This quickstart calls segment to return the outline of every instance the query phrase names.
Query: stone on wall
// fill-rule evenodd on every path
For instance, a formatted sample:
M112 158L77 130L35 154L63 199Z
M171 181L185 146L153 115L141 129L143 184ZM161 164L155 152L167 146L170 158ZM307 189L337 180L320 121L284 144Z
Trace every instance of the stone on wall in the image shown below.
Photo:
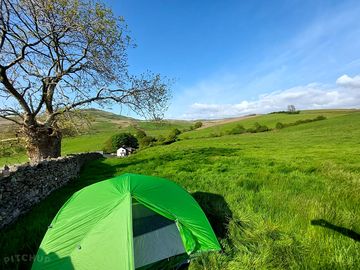
M92 153L85 153L45 160L39 163L31 165L31 164L14 165L9 167L5 165L0 171L0 228L1 228L13 222L21 215L27 212L31 207L45 198L53 191L67 184L69 181L78 177L81 167L88 161L98 159L103 156L99 153L94 152Z

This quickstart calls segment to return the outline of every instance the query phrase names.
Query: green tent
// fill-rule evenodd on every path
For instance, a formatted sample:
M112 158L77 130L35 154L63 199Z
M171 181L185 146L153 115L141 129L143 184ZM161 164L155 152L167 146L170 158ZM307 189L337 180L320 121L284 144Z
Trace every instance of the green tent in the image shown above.
M177 261L173 258L183 258L201 252L220 250L220 246L208 220L199 205L190 194L174 182L162 178L132 174L126 174L91 185L75 193L61 208L50 225L44 237L31 269L90 269L146 269L159 263Z

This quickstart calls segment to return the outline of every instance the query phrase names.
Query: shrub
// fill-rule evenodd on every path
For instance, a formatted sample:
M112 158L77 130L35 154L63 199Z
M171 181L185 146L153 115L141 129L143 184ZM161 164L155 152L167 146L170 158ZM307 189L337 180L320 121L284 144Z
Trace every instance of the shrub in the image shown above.
M181 135L181 131L178 129L176 128L172 130L167 137L167 139L172 138L172 139L175 138L175 140L180 133Z
M202 127L203 123L199 121L194 124L194 128L197 129L201 127Z
M277 122L276 127L276 129L281 129L285 127L286 126L282 123L280 122Z
M167 142L167 138L162 135L160 135L156 138L156 142L153 144L159 145L163 145L168 144Z
M11 142L0 142L0 156L3 157L10 157L13 155L19 154L21 153L25 153L25 147L18 141L13 141Z
M246 129L241 125L239 124L237 125L229 131L228 130L228 134L234 135L237 134L242 134L246 132Z
M220 137L220 134L218 133L211 133L210 132L209 137Z
M286 124L279 122L276 125L276 129L281 129L287 127L303 124L327 119L325 116L321 115L320 115L315 118L311 119L301 119L291 123L286 123Z
M166 138L164 142L164 144L170 144L176 141L177 139L177 135L173 132L171 132Z
M165 137L163 135L159 135L157 139L157 143L158 141L160 143L165 141Z
M168 134L166 138L164 138L161 134L158 139L158 144L162 145L166 144L170 144L178 140L178 135L182 133L181 132L179 129L175 128Z
M262 125L257 122L255 122L254 125L254 127L248 129L245 131L249 133L253 133L264 132L272 130L270 129L265 125Z
M172 130L171 133L175 134L177 136L181 134L181 131L178 129L176 128Z
M254 127L256 128L254 129L256 133L259 132L264 132L269 131L269 129L266 125L262 125L257 122L255 122Z
M256 129L256 132L265 132L271 130L265 125L261 126Z
M315 118L316 121L328 119L324 116L322 115L320 115Z
M147 135L144 130L140 129L137 129L136 136L136 138L140 140L141 139L147 136Z
M140 139L140 145L141 147L152 146L156 141L156 139L154 137L150 136L146 136Z
M138 146L138 141L136 137L129 133L119 133L114 135L105 142L103 149L103 151L108 153L115 152L117 149L123 145L125 145L130 147L137 148Z
M292 112L288 111L279 111L271 112L268 114L298 114L301 112L298 110L296 111L290 111Z

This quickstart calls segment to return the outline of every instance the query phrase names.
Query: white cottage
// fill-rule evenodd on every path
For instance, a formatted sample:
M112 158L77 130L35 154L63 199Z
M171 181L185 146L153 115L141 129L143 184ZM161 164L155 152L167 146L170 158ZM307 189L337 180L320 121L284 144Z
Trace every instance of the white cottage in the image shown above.
M117 151L117 156L119 157L123 157L127 156L127 151L125 147L120 147Z
M124 157L129 155L135 151L135 149L131 147L121 146L123 147L120 147L117 151L117 156L120 157Z

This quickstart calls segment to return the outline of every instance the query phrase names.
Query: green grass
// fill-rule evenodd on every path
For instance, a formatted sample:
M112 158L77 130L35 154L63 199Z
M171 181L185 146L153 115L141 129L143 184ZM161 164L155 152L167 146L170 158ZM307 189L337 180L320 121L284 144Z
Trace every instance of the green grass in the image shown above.
M223 246L223 252L204 254L191 263L190 269L358 269L360 262L360 240L355 240L360 234L360 159L359 153L360 141L360 112L315 112L311 117L308 113L305 118L313 118L320 114L327 116L326 120L304 124L270 132L225 136L214 138L198 138L179 141L170 145L147 148L126 159L109 159L88 163L82 172L80 178L53 193L30 212L22 217L17 222L1 232L0 239L0 258L14 254L34 254L50 222L58 210L73 192L89 184L126 172L160 176L172 179L194 194L207 214ZM290 117L286 115L267 115L258 118L261 124L272 125L280 117ZM27 266L27 263L10 265L11 270ZM207 130L206 129L191 132L196 138ZM290 122L302 115L291 115Z
M185 129L183 128L188 128L194 123L190 121L172 120L168 120L162 123L156 123L152 121L138 121L136 124L137 127L143 129L148 134L146 135L154 136L156 137L160 135L167 136L170 131L176 128L180 130ZM135 133L136 131L133 127L129 127L129 132Z
M253 117L237 121L224 124L218 125L203 129L187 132L181 135L180 138L187 139L199 138L214 137L214 135L221 135L232 129L239 124L243 125L245 128L249 128L253 127L254 123L257 122L270 128L275 128L276 122L288 123L292 123L302 119L312 119L320 115L330 118L337 117L349 114L359 112L355 110L310 110L308 111L301 111L300 114L274 114L260 115Z
M120 132L129 132L135 134L136 130L135 126L144 130L149 135L157 137L157 136L162 135L166 137L171 130L176 128L181 129L188 128L194 123L190 121L170 120L164 120L163 122L157 123L150 121L144 121L122 116L103 111L91 109L92 110L85 110L88 119L91 123L90 129L84 134L74 137L65 137L62 141L62 155L65 155L74 153L103 150L102 149L106 140L108 140L113 135ZM10 156L0 157L0 167L4 165L17 164L25 162L28 160L24 151ZM14 137L16 135L12 134L6 136ZM2 137L7 138L4 133Z

